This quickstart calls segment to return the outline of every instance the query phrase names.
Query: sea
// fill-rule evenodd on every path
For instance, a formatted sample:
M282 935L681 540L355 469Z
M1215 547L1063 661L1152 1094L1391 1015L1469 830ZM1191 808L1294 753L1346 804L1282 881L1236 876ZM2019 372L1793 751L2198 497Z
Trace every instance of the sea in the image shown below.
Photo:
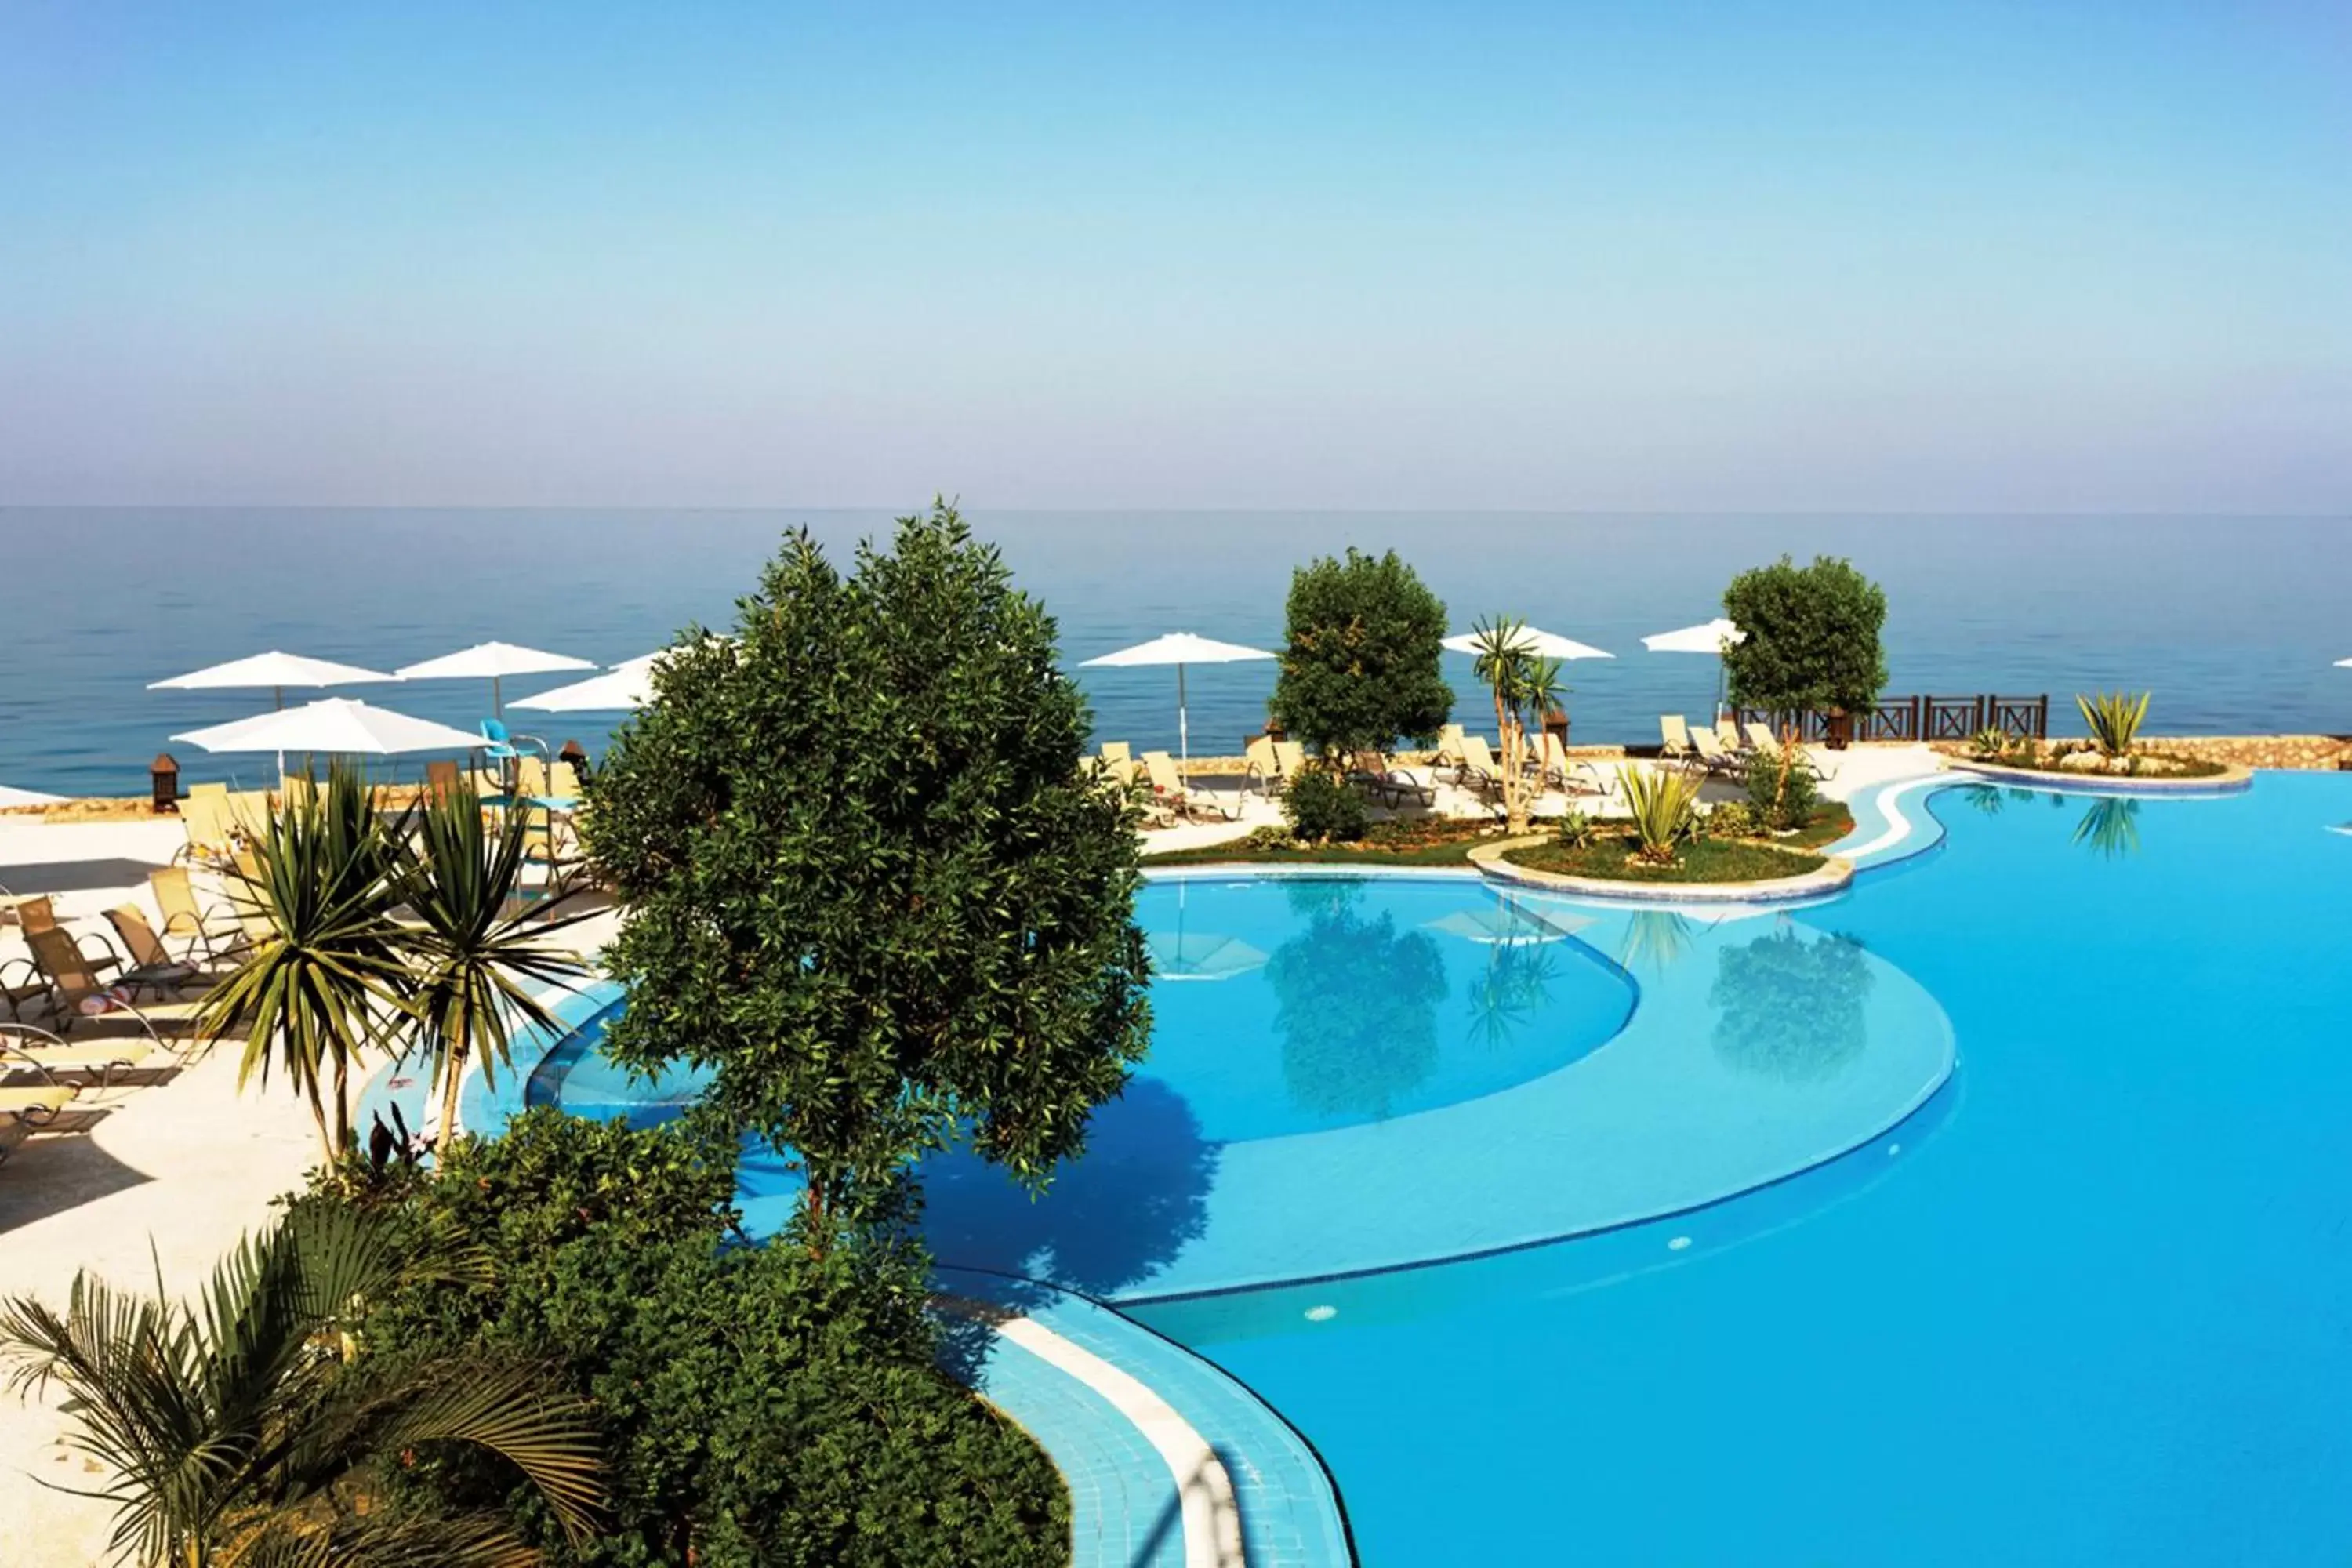
M1172 630L1278 648L1292 570L1320 553L1396 549L1445 602L1453 629L1507 615L1612 653L1568 668L1572 741L1654 742L1660 712L1706 713L1717 695L1717 661L1705 655L1645 653L1640 637L1712 618L1734 574L1787 554L1845 556L1885 588L1888 694L2051 694L2055 725L2077 691L2150 690L2155 733L2352 731L2352 519L2127 516L1608 515L1466 512L969 511L964 515L1058 620L1063 659L1091 698L1097 736L1174 750L1179 737L1173 668L1080 669L1080 661ZM173 755L184 779L263 783L272 758L206 754L172 736L268 709L270 692L151 690L152 681L273 648L384 670L493 638L611 664L661 647L687 625L725 627L786 529L805 524L847 567L863 540L888 536L888 511L39 509L0 510L0 784L62 795L143 794L157 753ZM1263 725L1276 666L1265 660L1187 670L1192 752L1232 754ZM489 710L487 682L451 680L352 687L334 691L469 729ZM597 750L622 716L515 713L512 727ZM1466 658L1447 657L1465 716L1482 714ZM507 700L579 678L576 673L509 679Z

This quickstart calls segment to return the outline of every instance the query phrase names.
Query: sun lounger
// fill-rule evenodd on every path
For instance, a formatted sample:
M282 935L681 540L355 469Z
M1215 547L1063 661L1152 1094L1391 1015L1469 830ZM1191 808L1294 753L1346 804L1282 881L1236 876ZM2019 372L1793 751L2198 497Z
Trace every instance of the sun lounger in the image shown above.
M1460 786L1475 792L1492 800L1499 801L1503 792L1503 773L1484 736L1465 736L1461 737L1461 760L1455 771L1455 781Z
M1752 752L1778 754L1781 748L1781 743L1762 721L1749 721L1745 727ZM1823 770L1811 751L1798 743L1793 752L1797 765L1808 773L1817 781L1825 781L1834 775L1835 769Z
M1727 775L1744 771L1744 762L1726 750L1714 729L1706 725L1691 726L1686 733L1699 762L1709 774Z
M0 1162L4 1160L27 1135L55 1121L79 1092L70 1085L42 1083L25 1087L0 1086Z
M1274 742L1274 749L1281 777L1286 782L1296 778L1307 771L1307 762L1303 743L1292 741L1278 741Z
M69 935L62 930L31 932L26 939L32 952L31 964L44 981L50 1016L60 1033L68 1032L79 1018L121 1016L135 1023L159 1046L163 1043L155 1025L194 1022L199 1009L194 1002L136 1005L126 991L105 984Z
M1380 802L1394 808L1409 800L1423 805L1434 805L1435 785L1422 784L1410 771L1393 765L1377 751L1360 750L1353 753L1349 778Z
M205 962L215 962L243 944L243 933L232 912L225 908L207 912L200 903L190 874L184 866L172 866L150 871L149 882L163 921L162 935L166 942L176 937L186 942L190 955L202 952Z
M71 1044L55 1035L23 1025L0 1026L0 1080L30 1078L43 1083L55 1083L59 1078L97 1079L96 1091L105 1094L118 1075L178 1065L177 1059L150 1042L139 1038L122 1037ZM0 1088L17 1087L12 1083L0 1083Z
M1458 781L1465 761L1465 728L1456 722L1443 725L1432 762L1433 778L1450 769Z
M1622 775L1612 770L1605 771L1589 760L1570 761L1559 735L1547 731L1543 737L1542 779L1545 784L1572 795L1609 796L1617 791Z
M1244 751L1244 787L1269 795L1278 792L1285 781L1278 756L1271 738L1262 734L1248 740Z
M1681 715L1661 714L1659 720L1662 741L1661 755L1669 760L1681 762L1689 760L1696 754L1686 720Z
M1162 750L1143 752L1142 761L1155 795L1179 814L1197 817L1213 817L1229 821L1239 818L1238 800L1230 811L1209 792L1188 787L1180 777L1171 755Z
M195 965L173 959L140 909L130 903L107 910L107 918L121 942L129 962L110 984L129 990L134 998L142 989L160 994L205 983Z

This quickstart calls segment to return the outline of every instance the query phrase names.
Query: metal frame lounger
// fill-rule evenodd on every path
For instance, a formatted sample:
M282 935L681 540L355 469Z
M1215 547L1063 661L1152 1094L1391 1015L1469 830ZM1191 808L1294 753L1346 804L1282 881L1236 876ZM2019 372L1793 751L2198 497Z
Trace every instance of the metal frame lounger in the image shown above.
M225 909L209 917L199 900L191 875L184 865L159 868L148 873L150 887L163 919L161 934L167 942L175 936L187 940L191 957L201 949L205 963L218 963L249 945L241 924L237 922L232 910Z
M79 1093L73 1086L47 1082L27 1086L0 1086L0 1162L4 1162L28 1135L56 1121Z
M1199 818L1207 813L1223 821L1239 820L1240 813L1238 800L1231 812L1210 797L1210 792L1189 788L1178 774L1172 756L1162 750L1143 752L1142 761L1155 794L1179 813Z
M1361 748L1353 753L1349 778L1391 809L1403 805L1408 797L1423 806L1434 805L1436 791L1434 784L1423 784L1407 770L1393 764L1378 751Z
M1693 726L1688 731L1689 738L1699 763L1708 773L1725 777L1745 771L1743 761L1724 749L1721 742L1714 730L1705 726Z
M198 1004L178 1003L139 1006L101 981L69 935L61 930L30 932L27 937L35 970L46 980L50 1012L60 1034L69 1033L78 1016L108 1017L121 1015L132 1021L160 1047L169 1049L155 1024L192 1022L197 1016ZM86 1005L94 1008L89 1014L81 1012Z
M54 1083L59 1076L97 1078L96 1093L102 1095L110 1091L119 1073L162 1070L148 1064L161 1048L144 1040L124 1037L73 1045L49 1032L21 1024L0 1025L0 1079L32 1074L44 1083ZM168 1068L177 1068L178 1059L163 1050Z
M1695 753L1687 721L1683 715L1661 714L1659 720L1661 737L1661 756L1670 761L1685 762L1692 760Z

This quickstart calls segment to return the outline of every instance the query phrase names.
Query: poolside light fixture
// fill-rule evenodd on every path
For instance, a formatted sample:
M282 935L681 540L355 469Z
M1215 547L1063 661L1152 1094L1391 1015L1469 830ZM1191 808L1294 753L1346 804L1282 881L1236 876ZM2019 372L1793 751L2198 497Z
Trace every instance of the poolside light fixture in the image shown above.
M491 681L494 716L503 717L501 680L504 676L596 668L591 661L492 640L441 657L400 668L394 674L401 679L488 679Z
M1224 663L1276 658L1272 652L1202 637L1190 632L1171 633L1150 641L1083 661L1081 667L1116 668L1175 665L1177 671L1180 737L1179 780L1189 788L1189 727L1184 674L1187 664Z
M358 683L393 681L399 677L369 669L274 650L206 668L150 684L148 689L271 689L275 707L282 709L284 688L322 688Z

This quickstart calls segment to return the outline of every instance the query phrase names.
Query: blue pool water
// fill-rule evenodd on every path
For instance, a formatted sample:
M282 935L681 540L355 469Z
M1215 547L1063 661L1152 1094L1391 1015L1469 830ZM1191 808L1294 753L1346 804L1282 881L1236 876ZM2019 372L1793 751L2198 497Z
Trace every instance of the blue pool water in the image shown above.
M1337 893L1354 921L1442 938L1444 989L1423 1036L1412 986L1345 981L1354 959L1290 984L1379 993L1400 1016L1399 1044L1335 1024L1328 1052L1285 1026L1273 955L1330 916L1284 886L1153 885L1146 924L1242 940L1269 959L1224 979L1161 984L1156 1058L1051 1198L1016 1207L968 1164L934 1171L933 1239L942 1257L1048 1275L1106 1297L1250 1384L1316 1443L1340 1483L1365 1563L2206 1563L2336 1562L2352 1555L2352 1200L2341 1122L2352 1101L2352 973L2344 966L2352 778L2267 774L2238 798L2158 803L1951 788L1930 797L1947 842L1821 906L1721 921L1523 900L1567 937L1486 949L1430 921L1517 919L1478 885L1354 884ZM1559 955L1517 1033L1469 1026L1482 963L1531 950Z

